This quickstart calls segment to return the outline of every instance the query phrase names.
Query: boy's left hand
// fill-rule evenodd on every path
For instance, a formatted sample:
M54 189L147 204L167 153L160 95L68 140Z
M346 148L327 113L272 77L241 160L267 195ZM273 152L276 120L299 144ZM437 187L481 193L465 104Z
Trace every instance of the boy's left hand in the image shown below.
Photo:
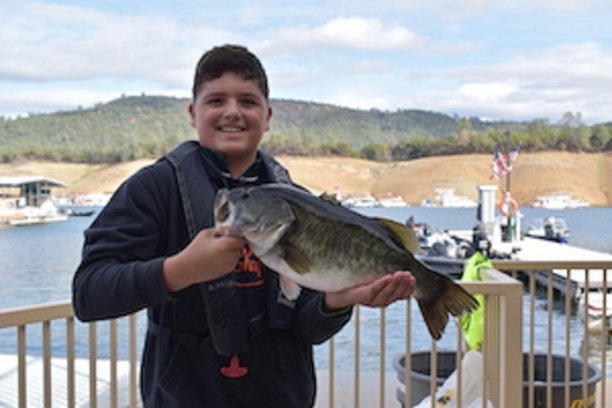
M327 310L341 309L353 304L359 304L372 307L385 307L398 300L407 299L413 294L416 285L416 281L414 277L410 272L404 271L400 271L390 275L385 275L368 284L346 289L338 292L330 292L325 294L325 306Z

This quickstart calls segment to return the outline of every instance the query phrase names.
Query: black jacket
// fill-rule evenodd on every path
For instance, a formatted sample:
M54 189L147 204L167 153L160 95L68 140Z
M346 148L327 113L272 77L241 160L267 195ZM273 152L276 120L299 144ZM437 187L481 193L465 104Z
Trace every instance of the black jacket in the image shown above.
M149 407L308 407L314 404L316 384L311 345L325 341L342 328L350 318L350 310L335 315L322 312L323 294L305 289L294 304L279 300L277 274L264 268L257 277L262 283L251 287L240 280L250 278L244 274L232 274L206 285L195 285L176 293L167 292L162 277L162 263L164 258L178 252L191 241L175 168L181 168L196 232L213 224L212 205L223 176L217 166L200 153L198 142L186 142L178 147L173 156L175 165L165 158L137 172L122 185L86 232L82 261L75 274L73 285L73 304L77 318L87 321L117 317L148 307L149 328L142 357L141 386L144 405ZM289 181L286 171L269 156L259 152L264 164L263 182ZM239 341L243 336L247 343Z

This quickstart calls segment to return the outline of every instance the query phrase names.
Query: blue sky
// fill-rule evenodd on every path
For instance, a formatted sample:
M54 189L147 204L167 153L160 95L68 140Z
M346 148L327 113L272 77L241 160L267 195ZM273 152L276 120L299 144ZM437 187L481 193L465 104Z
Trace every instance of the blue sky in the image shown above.
M612 4L607 0L413 0L346 1L320 0L303 1L257 0L234 1L158 0L58 1L0 0L0 115L7 117L88 107L126 95L159 95L188 96L196 60L210 47L230 42L246 45L260 57L268 72L272 97L327 103L354 108L387 110L418 109L489 119L528 120L544 118L555 124L567 112L580 112L584 121L589 124L612 121Z

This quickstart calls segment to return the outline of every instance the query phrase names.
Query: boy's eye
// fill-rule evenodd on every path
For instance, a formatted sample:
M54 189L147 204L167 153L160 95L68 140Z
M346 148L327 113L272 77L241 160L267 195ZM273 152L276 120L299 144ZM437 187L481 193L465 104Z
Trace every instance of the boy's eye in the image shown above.
M256 100L250 99L245 99L241 102L246 106L254 106L258 105L258 102Z
M220 104L223 102L222 98L218 97L214 97L216 98L209 98L205 100L206 104L213 104L215 105Z

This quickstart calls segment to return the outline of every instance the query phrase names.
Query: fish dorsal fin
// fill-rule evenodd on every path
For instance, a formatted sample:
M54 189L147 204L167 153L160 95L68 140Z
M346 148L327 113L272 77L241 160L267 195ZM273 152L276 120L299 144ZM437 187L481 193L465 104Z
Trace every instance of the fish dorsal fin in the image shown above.
M328 193L324 191L324 192L319 195L319 198L332 204L339 205L341 205L341 203L336 196Z
M414 230L398 222L391 220L383 218L374 218L374 220L387 229L391 233L400 241L404 248L414 254L419 251L419 241Z
M283 253L282 257L285 261L296 273L300 274L304 274L309 272L312 264L309 258L298 248L293 245L285 244L283 248Z

